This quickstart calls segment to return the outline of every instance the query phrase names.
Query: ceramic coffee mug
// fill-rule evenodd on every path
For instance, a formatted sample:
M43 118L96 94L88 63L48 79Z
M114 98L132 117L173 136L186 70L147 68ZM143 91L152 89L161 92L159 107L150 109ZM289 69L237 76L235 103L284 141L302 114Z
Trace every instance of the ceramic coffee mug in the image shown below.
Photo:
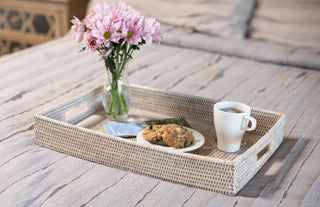
M251 112L250 107L245 104L237 102L231 102L228 101L224 102L219 102L214 105L214 122L217 138L217 143L218 149L227 152L235 152L240 149L241 141L245 131L250 131L255 129L256 125L256 119L250 116ZM249 128L250 122L251 124Z

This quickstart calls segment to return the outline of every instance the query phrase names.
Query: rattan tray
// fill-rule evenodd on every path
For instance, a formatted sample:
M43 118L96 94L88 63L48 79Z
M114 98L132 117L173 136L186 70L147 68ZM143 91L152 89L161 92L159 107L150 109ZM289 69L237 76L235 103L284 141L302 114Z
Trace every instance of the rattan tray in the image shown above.
M138 143L133 139L126 139L109 135L104 131L102 124L108 122L101 103L102 93L102 85L34 116L35 132L35 142L40 145L60 152L109 166L173 182L231 195L235 195L258 171L282 143L285 118L284 114L258 109L252 109L252 116L257 119L257 126L254 131L246 132L239 153L226 153L219 151L216 147L216 141L213 120L213 105L216 100L193 96L132 85L132 108L129 115L129 120L143 120L173 117L185 117L191 126L203 134L206 140L204 146L192 153L176 152L154 146L148 146Z

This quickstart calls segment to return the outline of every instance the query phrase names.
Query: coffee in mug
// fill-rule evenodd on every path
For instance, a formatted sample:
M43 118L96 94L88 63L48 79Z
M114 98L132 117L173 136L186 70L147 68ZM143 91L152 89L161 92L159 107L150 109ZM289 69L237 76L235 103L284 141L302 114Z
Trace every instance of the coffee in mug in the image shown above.
M227 102L219 102L214 105L214 123L216 131L217 139L217 145L218 149L227 152L235 152L240 149L241 141L245 131L250 131L255 129L256 125L256 119L250 116L251 115L251 111L250 107L243 103L226 101Z
M245 112L236 108L222 108L224 109L219 109L226 112L235 113L243 113Z

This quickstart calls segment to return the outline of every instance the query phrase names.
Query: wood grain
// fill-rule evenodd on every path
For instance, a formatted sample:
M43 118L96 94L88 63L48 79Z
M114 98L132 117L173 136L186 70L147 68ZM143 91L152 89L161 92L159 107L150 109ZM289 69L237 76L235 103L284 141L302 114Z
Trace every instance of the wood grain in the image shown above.
M180 46L184 48L196 49L208 52L219 53L224 55L256 60L256 61L303 68L318 70L320 69L320 49L318 48L298 47L290 45L278 44L271 41L260 41L253 39L223 38L207 35L209 34L191 32L180 28L172 29L169 33L165 35L163 43L174 46Z
M258 1L258 5L250 25L251 29L250 37L256 39L261 39L296 46L312 47L313 48L319 49L320 45L320 24L319 26L320 15L319 11L320 7L319 1L315 0L304 1L294 0L286 0L282 1L270 0L265 1Z

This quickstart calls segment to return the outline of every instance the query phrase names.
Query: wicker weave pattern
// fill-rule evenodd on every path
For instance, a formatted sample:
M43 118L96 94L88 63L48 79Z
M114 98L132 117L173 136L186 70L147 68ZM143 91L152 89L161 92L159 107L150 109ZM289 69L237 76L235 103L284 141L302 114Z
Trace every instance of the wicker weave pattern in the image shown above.
M195 154L174 152L154 146L145 146L138 143L74 125L84 118L89 116L97 111L101 110L101 96L102 88L101 86L34 116L36 143L54 150L95 162L125 170L177 183L181 183L190 186L232 195L236 194L256 173L276 150L282 141L285 119L283 114L255 109L253 115L259 123L256 130L251 133L246 134L244 140L246 144L238 153L223 153L216 149L212 113L214 100L171 92L167 92L136 86L132 86L133 105L137 108L171 116L184 116L193 127L205 135L206 141L204 148L211 148L210 153L202 154ZM69 120L65 120L65 112L82 103L87 103L88 109Z

